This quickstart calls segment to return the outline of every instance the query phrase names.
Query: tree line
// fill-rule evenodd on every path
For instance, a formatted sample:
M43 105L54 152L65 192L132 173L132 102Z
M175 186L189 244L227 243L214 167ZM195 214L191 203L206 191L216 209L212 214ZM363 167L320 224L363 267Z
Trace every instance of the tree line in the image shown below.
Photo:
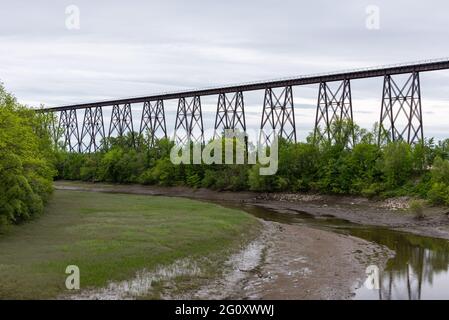
M170 151L174 144L168 139L156 140L153 147L149 145L150 138L136 133L117 138L108 138L103 145L109 146L102 151L88 154L59 152L57 158L58 179L77 180L96 182L133 183L167 186L181 185L196 188L205 188L235 191L249 190L261 192L308 192L343 195L359 195L369 197L413 196L428 200L432 204L449 204L449 139L436 143L431 139L412 145L399 141L389 141L387 133L381 132L381 144L378 140L378 128L368 131L348 122L336 122L332 125L331 140L327 139L327 133L317 135L316 140L311 134L305 142L295 143L280 139L279 146L279 168L274 176L264 176L259 174L260 165L188 164L174 165L170 160Z

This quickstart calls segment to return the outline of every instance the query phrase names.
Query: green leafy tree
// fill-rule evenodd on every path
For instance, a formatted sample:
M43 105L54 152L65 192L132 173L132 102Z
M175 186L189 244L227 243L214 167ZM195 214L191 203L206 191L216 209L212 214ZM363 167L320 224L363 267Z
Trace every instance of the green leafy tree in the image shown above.
M412 153L410 145L405 142L400 141L398 142L393 142L386 145L383 149L383 159L380 163L381 166L380 169L383 173L385 182L388 188L394 188L399 186L405 183L411 176L413 172L413 162Z
M44 116L17 103L16 99L0 85L0 225L21 222L32 218L42 213L44 206L52 191L52 180L56 172L53 166L55 159L53 155L53 146L49 132L46 127Z

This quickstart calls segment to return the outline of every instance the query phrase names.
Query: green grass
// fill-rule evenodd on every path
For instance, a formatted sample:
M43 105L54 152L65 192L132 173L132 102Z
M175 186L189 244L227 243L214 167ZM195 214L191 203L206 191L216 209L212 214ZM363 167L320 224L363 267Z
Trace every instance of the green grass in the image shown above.
M67 265L79 265L81 276L81 289L107 286L108 281L119 281L133 278L137 271L144 269L151 270L160 265L167 265L181 258L199 259L205 256L213 256L217 263L221 263L220 258L238 248L256 233L259 225L256 219L241 211L229 209L216 205L187 199L71 191L55 191L54 195L47 207L44 215L33 221L23 225L12 227L0 236L0 298L23 299L54 298L67 292L65 285L65 269Z

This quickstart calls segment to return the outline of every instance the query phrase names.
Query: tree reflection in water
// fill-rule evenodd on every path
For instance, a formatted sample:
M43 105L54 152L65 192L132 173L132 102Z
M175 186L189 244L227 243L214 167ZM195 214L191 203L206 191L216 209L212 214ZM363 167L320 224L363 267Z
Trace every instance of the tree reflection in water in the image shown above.
M381 299L385 300L394 299L445 299L449 299L449 241L410 234L389 229L359 225L335 218L317 219L310 214L298 212L294 215L272 211L268 209L248 205L243 207L237 206L264 220L280 222L280 223L308 225L347 234L386 246L395 251L396 255L388 261L385 270L380 273L380 290L370 290L362 286L356 292L355 299Z
M449 299L449 241L445 240L425 237L379 228L355 228L346 229L351 234L358 237L384 245L395 251L396 256L388 261L386 268L380 275L380 289L376 290L378 295L378 299L384 300L401 299L417 300L430 298L435 299ZM358 298L374 298L371 294L367 296L367 291ZM423 288L427 289L423 293Z

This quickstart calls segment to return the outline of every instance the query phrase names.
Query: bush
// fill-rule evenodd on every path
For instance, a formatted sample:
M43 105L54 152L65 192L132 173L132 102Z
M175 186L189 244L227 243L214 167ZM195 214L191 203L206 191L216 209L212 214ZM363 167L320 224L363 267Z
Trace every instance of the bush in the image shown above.
M169 159L161 159L156 161L156 163L154 167L143 172L139 179L140 182L144 184L158 184L164 186L170 186L175 184L176 178L176 171L173 164L171 163Z
M379 183L374 183L363 189L361 189L361 195L362 195L368 198L372 198L379 195L382 191L384 191L381 184Z
M449 188L443 183L438 183L438 182L433 184L431 188L427 194L427 198L431 204L436 205L440 205L449 204L449 197L448 199L449 192Z
M442 158L438 157L434 160L434 161L433 165L431 169L431 181L434 183L442 183L448 185L449 185L449 161L447 160L443 160Z
M203 188L215 188L216 179L215 176L217 174L215 171L211 170L206 170L203 178L201 184Z
M420 200L412 200L409 205L409 211L413 213L415 218L419 220L425 218L424 209L424 201Z
M255 164L249 171L248 176L248 182L250 190L255 191L274 191L275 189L275 182L276 178L273 176L266 176L260 175L259 171L261 166L259 164Z
M383 150L383 158L380 169L384 176L385 182L388 188L392 189L402 185L410 178L413 172L413 161L411 149L410 145L404 142L393 142L386 145Z

